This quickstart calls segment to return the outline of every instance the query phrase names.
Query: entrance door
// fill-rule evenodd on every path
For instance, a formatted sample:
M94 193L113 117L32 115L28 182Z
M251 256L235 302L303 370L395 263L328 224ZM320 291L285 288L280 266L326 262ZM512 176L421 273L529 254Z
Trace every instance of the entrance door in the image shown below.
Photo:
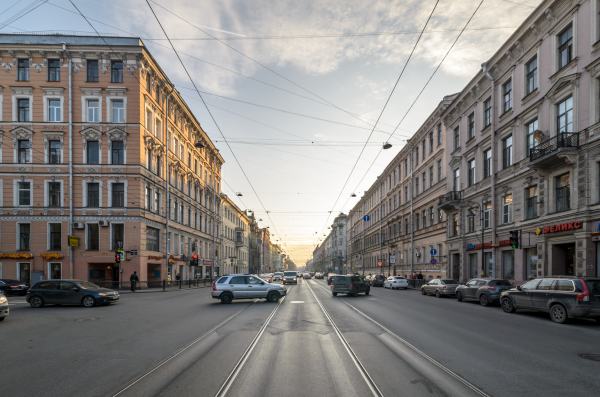
M460 259L460 254L456 253L457 254L452 254L452 259L451 263L452 269L452 278L456 280L459 280L460 276L460 267L459 263Z
M26 284L30 284L31 279L30 268L30 263L18 263L18 271L19 281L21 281Z
M559 244L553 245L552 254L552 275L563 275L574 276L576 275L575 256L575 243L569 243L565 244Z
M49 267L50 279L62 279L61 263L49 263Z

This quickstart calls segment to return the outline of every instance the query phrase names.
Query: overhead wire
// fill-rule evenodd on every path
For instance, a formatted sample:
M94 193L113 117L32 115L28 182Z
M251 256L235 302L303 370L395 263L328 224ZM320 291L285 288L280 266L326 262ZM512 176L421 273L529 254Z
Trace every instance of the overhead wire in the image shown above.
M11 23L15 22L36 9L41 6L49 0L35 0L31 4L25 7L11 17L6 20L0 24L0 29L4 28Z

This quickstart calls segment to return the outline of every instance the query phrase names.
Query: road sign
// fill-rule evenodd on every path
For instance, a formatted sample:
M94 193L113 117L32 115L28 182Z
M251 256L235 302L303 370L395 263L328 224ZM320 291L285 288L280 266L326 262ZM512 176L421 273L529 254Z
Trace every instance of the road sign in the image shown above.
M378 261L377 264L377 266L381 267L383 264L383 262L382 261Z
M370 217L369 215L365 215L363 218L364 221L366 222L370 221Z
M431 249L430 252L431 255L434 256L437 254L437 250L435 249Z
M125 252L122 250L117 250L116 252L116 256L117 254L119 258L119 262L123 262L125 259Z
M434 258L432 258L430 262L433 266L434 265L437 263L437 260Z
M77 247L80 245L78 244L79 238L76 236L68 236L68 245L71 247Z
M335 270L338 270L338 267L335 267Z
M390 264L394 264L396 263L395 256L396 255L390 255Z
M130 254L133 256L137 255L137 250L130 250Z

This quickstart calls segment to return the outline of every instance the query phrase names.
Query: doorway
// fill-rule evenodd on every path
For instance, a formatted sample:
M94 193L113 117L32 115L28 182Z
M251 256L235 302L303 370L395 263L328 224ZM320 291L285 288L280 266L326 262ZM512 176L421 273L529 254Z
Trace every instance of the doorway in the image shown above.
M575 243L568 243L566 244L556 244L552 246L552 275L561 275L574 276L576 275L575 256Z
M452 279L457 280L459 280L460 276L460 253L455 253L451 255L452 261L451 260L452 271Z

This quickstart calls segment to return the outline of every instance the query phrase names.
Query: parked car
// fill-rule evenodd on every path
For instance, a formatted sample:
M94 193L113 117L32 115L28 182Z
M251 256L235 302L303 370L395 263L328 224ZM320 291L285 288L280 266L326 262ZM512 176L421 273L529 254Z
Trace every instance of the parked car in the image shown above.
M458 301L473 300L479 301L482 306L487 306L496 303L500 303L500 296L502 292L512 288L513 286L509 280L500 279L478 278L469 280L465 285L459 285L455 290L455 294Z
M338 292L339 293L347 294L352 296L356 296L360 293L364 293L365 295L369 295L370 291L370 286L363 281L362 277L354 275L337 275L334 279L331 285L332 296L337 296Z
M402 289L407 289L408 287L408 282L404 277L400 276L389 276L384 282L384 288L397 289L404 288Z
M323 273L318 272L316 273L315 274L315 279L323 279L324 277Z
M593 318L600 323L600 278L563 276L551 276L532 280L520 286L501 292L501 306L505 312L512 313L519 309L526 309L549 313L551 320L560 324L568 322L572 318L581 317Z
M10 294L19 295L26 295L28 287L28 285L18 280L8 279L0 279L0 291L3 291L5 295L12 295Z
M327 284L330 285L331 285L333 279L335 278L336 274L334 273L329 273L327 279Z
M303 273L303 278L306 279L311 279L311 277L310 273Z
M48 280L35 283L27 292L26 301L34 308L39 308L47 304L55 304L74 305L81 304L86 307L92 307L101 304L109 304L118 301L120 297L118 292L111 289L101 287L88 281L64 279L66 280Z
M383 287L386 279L384 275L373 275L371 278L371 285L375 287L377 286L382 287Z
M0 293L0 321L4 321L4 320L9 314L9 307L7 299L5 295L1 290Z
M282 278L283 284L289 283L292 284L297 284L297 273L294 271L285 271Z
M273 278L272 275L268 274L262 274L258 276L264 281L268 283L272 283L273 282Z
M266 283L258 277L253 275L234 274L221 277L215 281L211 295L213 299L219 299L224 304L229 304L235 299L250 299L263 298L270 302L277 302L281 297L285 296L287 291L285 287L277 284Z
M424 295L432 294L439 298L443 296L455 295L456 288L461 284L452 279L435 279L428 282L421 287L421 293Z
M275 272L273 275L273 281L281 281L283 277L283 272Z

